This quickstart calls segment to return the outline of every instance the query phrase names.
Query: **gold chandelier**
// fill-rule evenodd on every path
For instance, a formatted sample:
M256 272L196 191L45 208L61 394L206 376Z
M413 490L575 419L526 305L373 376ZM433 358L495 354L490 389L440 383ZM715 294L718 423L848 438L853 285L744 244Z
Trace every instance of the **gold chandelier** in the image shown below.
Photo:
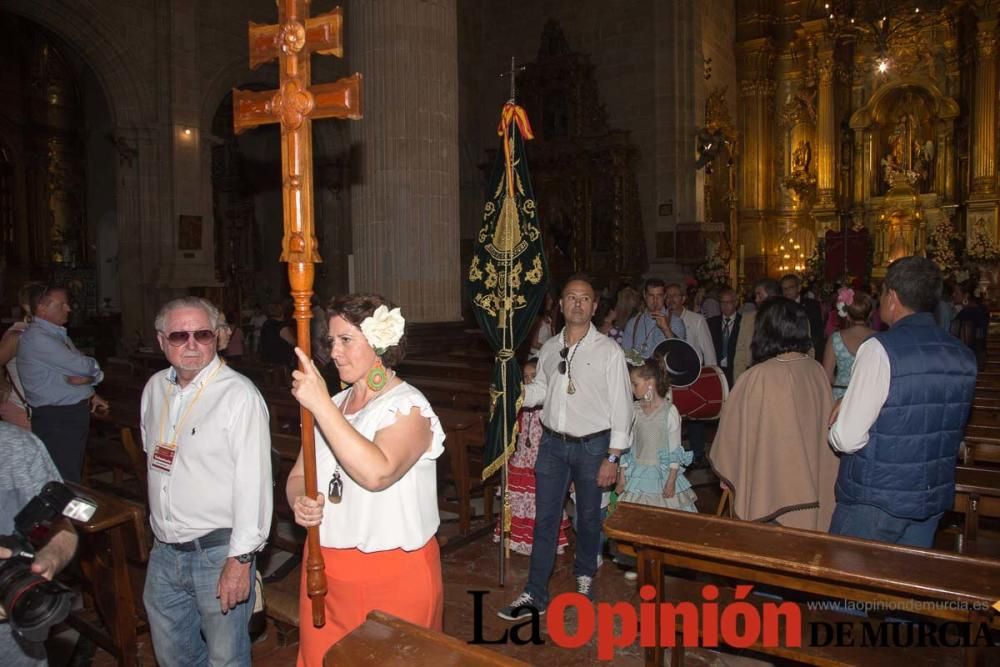
M814 0L813 4L815 13L823 12L828 35L835 39L850 38L860 42L869 42L877 53L876 66L880 74L885 74L891 66L891 52L895 44L912 38L937 14L952 4L947 0ZM953 17L946 11L943 16L950 21Z

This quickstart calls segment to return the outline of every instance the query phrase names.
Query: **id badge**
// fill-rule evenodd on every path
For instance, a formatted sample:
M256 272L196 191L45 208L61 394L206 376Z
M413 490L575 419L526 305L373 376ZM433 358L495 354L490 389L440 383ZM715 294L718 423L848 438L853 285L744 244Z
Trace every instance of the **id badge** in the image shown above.
M171 473L177 449L176 444L160 442L154 448L150 461L150 467L168 475Z

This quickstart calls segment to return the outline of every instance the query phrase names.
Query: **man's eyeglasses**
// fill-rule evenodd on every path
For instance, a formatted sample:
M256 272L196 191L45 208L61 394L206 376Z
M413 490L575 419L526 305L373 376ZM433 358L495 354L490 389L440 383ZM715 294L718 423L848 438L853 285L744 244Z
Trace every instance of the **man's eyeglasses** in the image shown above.
M569 351L569 347L564 347L560 352L560 356L563 360L558 363L558 373L565 375L567 371L567 361L566 361Z
M207 344L213 341L216 336L216 332L209 329L204 329L195 331L177 331L167 334L166 338L170 345L175 346L180 346L186 344L192 336L197 343L203 344Z

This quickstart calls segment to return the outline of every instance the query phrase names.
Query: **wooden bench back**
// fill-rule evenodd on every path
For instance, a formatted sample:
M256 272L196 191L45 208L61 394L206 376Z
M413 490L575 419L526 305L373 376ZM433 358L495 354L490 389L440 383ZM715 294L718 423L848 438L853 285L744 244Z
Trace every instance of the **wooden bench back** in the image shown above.
M827 590L852 588L890 595L991 605L1000 598L1000 561L978 559L951 553L883 543L706 515L622 503L604 525L608 536L620 541L653 548L675 557L672 562L700 561L699 571L710 571L711 563L738 568L745 565L774 573L776 580L784 576L812 580Z
M432 665L436 667L516 667L528 664L488 649L476 646L436 631L421 627L380 611L369 612L365 622L331 647L324 659L324 667L339 667L343 665Z

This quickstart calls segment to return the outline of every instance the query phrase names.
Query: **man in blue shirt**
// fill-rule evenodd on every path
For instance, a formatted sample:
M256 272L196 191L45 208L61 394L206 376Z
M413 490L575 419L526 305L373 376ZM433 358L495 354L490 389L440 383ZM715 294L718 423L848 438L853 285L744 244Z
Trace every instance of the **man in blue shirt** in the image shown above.
M63 479L77 483L81 480L84 452L87 440L91 410L107 411L108 403L96 394L93 387L103 379L103 374L96 360L79 352L70 339L65 328L71 310L66 289L37 285L28 290L28 303L32 313L32 322L19 341L16 362L27 402L31 409L32 430L44 443Z
M666 285L662 279L652 278L646 281L643 295L646 309L632 317L627 323L623 332L622 347L624 351L634 350L644 359L652 356L656 347L666 339L675 337L684 339L686 335L685 325L681 318L672 314L665 306Z

